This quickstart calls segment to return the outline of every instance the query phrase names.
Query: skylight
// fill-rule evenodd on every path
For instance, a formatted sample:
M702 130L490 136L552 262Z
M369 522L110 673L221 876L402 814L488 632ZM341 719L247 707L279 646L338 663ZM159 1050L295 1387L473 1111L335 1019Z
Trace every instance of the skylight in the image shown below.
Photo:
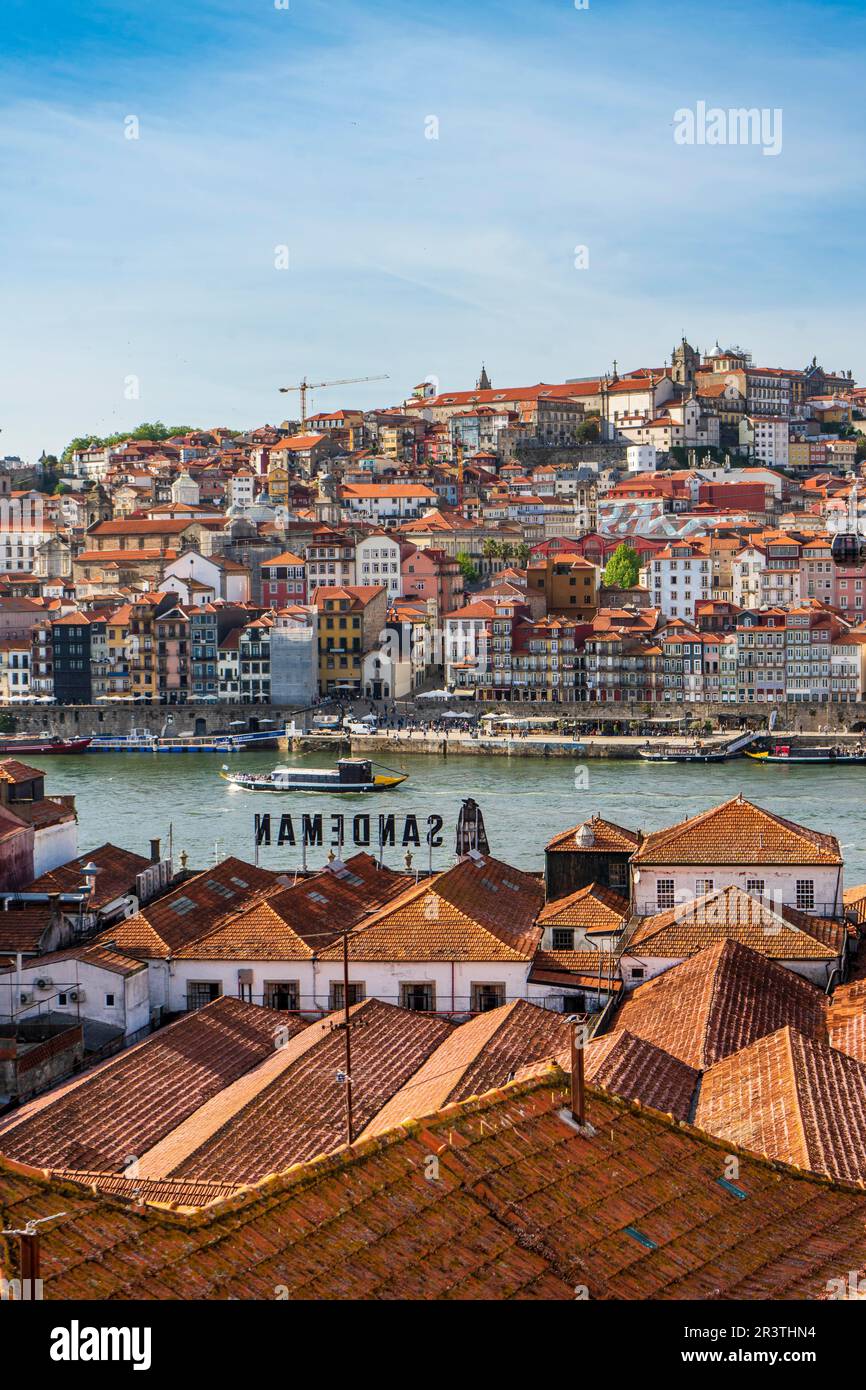
M214 879L208 879L205 884L214 892L227 899L231 899L236 895L234 891L226 885Z

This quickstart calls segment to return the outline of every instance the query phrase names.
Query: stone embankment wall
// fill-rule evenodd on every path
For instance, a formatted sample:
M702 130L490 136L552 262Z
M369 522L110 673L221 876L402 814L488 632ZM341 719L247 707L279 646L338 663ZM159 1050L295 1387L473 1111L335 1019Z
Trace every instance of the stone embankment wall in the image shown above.
M165 706L135 705L51 706L47 705L19 706L5 710L14 722L15 732L33 734L50 734L67 738L88 736L93 734L124 735L135 729L156 734L161 734L170 717L169 734L178 734L191 731L202 734L226 730L233 721L241 720L253 730L266 718L273 719L275 728L281 729L284 723L292 719L292 712L282 707L263 705L212 704L208 703ZM299 721L303 716L295 711Z
M618 721L673 719L685 714L693 727L707 720L723 730L735 731L741 726L765 730L772 708L777 710L776 731L807 732L866 730L866 704L832 705L789 703L774 707L763 704L725 705L673 703L658 705L624 703L610 706L588 703L583 704L503 703L477 705L469 701L421 702L398 701L399 715L409 720L434 721L447 709L459 710L470 717L487 712L527 719L547 716L559 719L589 721L603 728ZM171 731L208 733L227 729L232 722L242 720L247 727L255 729L264 718L272 719L278 727L295 719L299 727L303 727L311 712L282 706L222 703L163 706L131 705L59 706L43 705L16 705L1 711L11 717L16 732L74 737L96 733L123 734L134 728L160 734L171 715ZM356 703L359 710L366 710L370 702L360 698Z

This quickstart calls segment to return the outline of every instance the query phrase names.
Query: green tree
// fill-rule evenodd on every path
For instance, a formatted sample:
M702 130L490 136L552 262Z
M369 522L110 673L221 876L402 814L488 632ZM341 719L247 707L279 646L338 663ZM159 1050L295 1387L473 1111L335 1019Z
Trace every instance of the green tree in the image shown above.
M468 584L476 583L479 578L478 572L470 555L465 552L459 552L456 557L457 562L463 576L465 582Z
M604 571L603 580L605 586L624 589L631 588L638 583L640 565L638 556L634 549L626 543L621 543L607 563Z
M67 462L75 452L91 447L112 447L127 440L146 440L154 442L160 442L178 435L186 434L195 427L187 425L167 426L160 421L144 422L132 430L128 430L102 437L91 435L73 438L66 447L61 457L61 462Z
M579 443L597 442L600 438L601 433L600 424L600 420L598 416L589 416L577 426L576 436Z

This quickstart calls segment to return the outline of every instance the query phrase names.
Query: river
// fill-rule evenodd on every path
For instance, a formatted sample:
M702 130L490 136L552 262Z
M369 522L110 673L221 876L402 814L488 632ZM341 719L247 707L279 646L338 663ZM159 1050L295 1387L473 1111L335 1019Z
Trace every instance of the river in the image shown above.
M289 812L297 829L302 815L323 812L327 847L329 816L371 813L374 846L379 813L394 813L397 824L397 847L385 851L385 863L402 868L401 830L404 816L417 816L423 848L414 850L416 866L426 867L429 852L423 843L428 815L443 817L443 845L433 851L433 868L445 868L453 861L454 827L462 798L473 795L482 808L492 854L520 868L541 870L544 845L553 835L597 812L620 824L649 832L694 814L740 792L759 805L813 828L837 835L844 852L846 886L866 881L866 768L760 766L747 758L710 766L614 761L460 756L452 759L417 755L398 758L410 779L398 789L371 797L304 794L276 795L248 793L229 786L218 775L223 760L215 754L87 754L43 758L48 793L74 793L79 816L79 843L82 853L108 841L147 855L150 837L161 837L165 854L171 825L175 859L185 850L191 866L202 868L229 854L254 859L254 813L270 811L273 824L272 846L260 848L260 864L277 869L300 867L301 849L275 843L280 815ZM265 751L232 756L232 769L267 770L279 762L315 766L331 761L322 752L295 756ZM310 866L324 862L326 848L310 851Z

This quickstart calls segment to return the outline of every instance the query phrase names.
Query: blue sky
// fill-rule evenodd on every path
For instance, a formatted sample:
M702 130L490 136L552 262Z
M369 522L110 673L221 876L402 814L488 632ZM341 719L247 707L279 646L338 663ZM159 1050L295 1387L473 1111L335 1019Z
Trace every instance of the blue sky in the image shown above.
M388 373L390 381L316 395L312 408L397 402L427 375L454 389L472 385L483 357L495 384L553 380L663 361L683 332L700 347L736 339L765 363L800 366L811 356L866 379L863 345L864 112L862 98L866 8L858 3L639 4L639 0L533 0L529 3L402 3L247 0L4 0L0 12L0 323L0 454L59 451L73 434L113 431L146 420L239 427L282 419L289 408L276 387L287 382ZM673 139L674 113L703 99L709 106L782 108L784 147L776 159L753 147L680 147ZM275 247L286 245L290 268L275 269ZM589 268L574 268L578 245L589 247ZM137 141L123 135L129 116L140 123ZM440 138L424 138L432 115ZM133 375L141 396L124 395Z

